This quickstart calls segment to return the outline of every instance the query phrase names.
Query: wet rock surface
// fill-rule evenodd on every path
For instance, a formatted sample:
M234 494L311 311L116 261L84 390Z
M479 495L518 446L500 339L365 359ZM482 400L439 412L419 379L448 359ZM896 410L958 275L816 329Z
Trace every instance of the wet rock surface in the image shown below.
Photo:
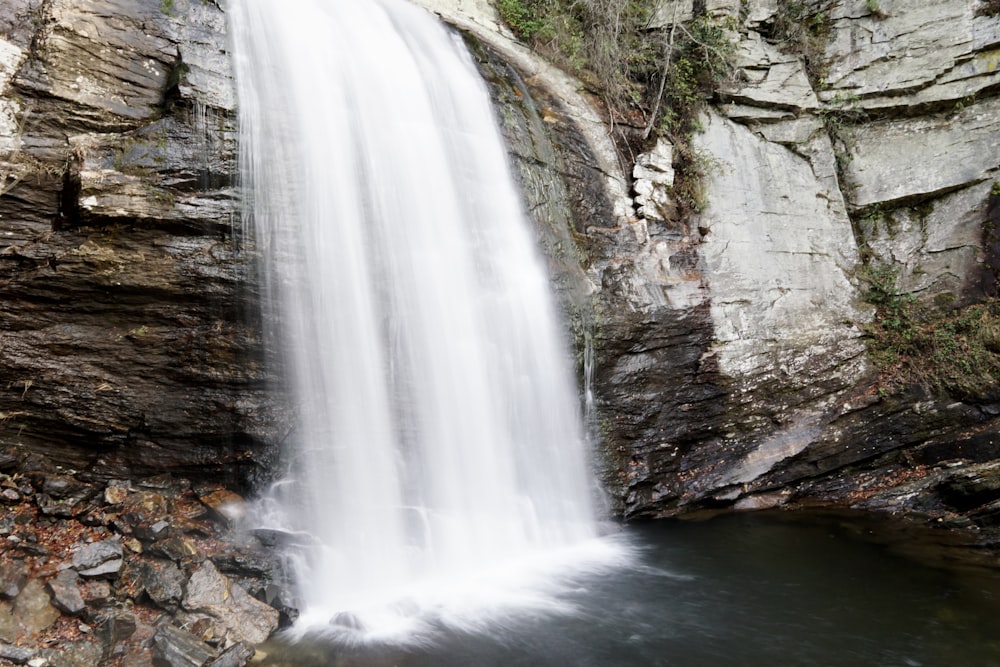
M166 3L156 0L13 0L0 7L0 349L0 444L22 444L95 478L136 477L168 470L245 485L260 477L272 435L259 332L253 315L256 298L251 275L252 251L239 245L239 195L236 186L236 119L224 14L217 3L183 0ZM69 490L39 490L53 499L40 507L48 514L65 517L82 508L86 499L65 497ZM6 490L2 498L13 503L16 490Z

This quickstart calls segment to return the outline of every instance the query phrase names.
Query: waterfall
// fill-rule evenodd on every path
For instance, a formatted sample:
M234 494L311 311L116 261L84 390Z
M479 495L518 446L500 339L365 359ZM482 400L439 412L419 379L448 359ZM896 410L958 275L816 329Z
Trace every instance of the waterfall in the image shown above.
M571 365L543 263L536 250L484 84L460 39L424 10L398 0L232 0L230 9L240 110L241 164L252 236L260 256L265 292L265 320L274 328L295 409L287 479L277 485L271 523L287 532L306 536L297 573L304 625L370 627L419 615L413 609L434 608L443 617L449 604L501 606L519 574L556 561L595 538L594 490Z

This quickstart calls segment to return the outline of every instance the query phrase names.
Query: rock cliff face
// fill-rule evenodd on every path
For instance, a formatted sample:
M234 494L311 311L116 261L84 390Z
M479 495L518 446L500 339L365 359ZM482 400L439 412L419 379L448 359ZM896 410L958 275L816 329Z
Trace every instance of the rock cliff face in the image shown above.
M600 157L612 152L604 133L594 131L584 100L517 48L483 4L435 1L426 3L456 24L494 45L524 76L556 147L570 147L569 158L533 153L525 162L552 165L573 201L605 202L589 211L576 204L572 233L576 249L584 258L585 276L574 278L554 265L560 283L574 282L590 295L596 355L593 373L597 418L620 511L631 517L666 516L705 507L748 509L786 505L851 506L917 514L941 524L964 527L981 544L997 544L997 473L999 395L995 388L949 397L914 384L888 390L868 354L877 313L866 300L873 272L895 276L890 291L938 312L994 295L996 183L999 167L997 88L1000 21L975 0L802 2L710 0L697 9L729 25L736 48L734 75L712 98L693 142L710 167L701 212L679 220L673 198L674 148L663 141L622 169ZM779 29L792 7L822 17L823 31L806 52L782 39ZM583 175L570 166L588 145L590 165L598 165L608 193L603 201L574 190ZM693 18L693 2L663 2L659 26ZM526 192L559 190L534 186L528 173Z
M224 14L215 3L196 0L13 0L0 6L0 378L0 443L42 451L65 466L98 477L168 471L221 475L237 484L252 477L269 435L264 380L253 319L251 265L235 241L240 222L236 176L235 118Z
M947 398L916 385L885 391L868 353L876 310L866 300L870 272L888 267L897 280L891 289L933 309L972 304L996 293L999 156L1000 17L981 12L980 0L807 0L664 0L656 27L704 12L729 25L736 48L734 75L712 98L693 142L708 165L702 212L680 219L673 197L675 148L663 141L623 165L596 105L577 82L516 42L485 0L422 0L423 4L487 45L477 52L498 96L517 103L500 107L525 190L580 345L581 374L592 382L594 431L599 432L617 510L628 517L666 516L700 508L818 504L916 512L994 540L999 521L1000 391L980 391ZM254 481L280 437L283 414L269 393L256 323L251 248L240 248L234 105L222 6L198 0L10 0L0 13L0 445L45 453L60 464L97 480L171 470L194 477L223 474L235 485ZM824 16L825 29L806 54L779 34L791 6Z

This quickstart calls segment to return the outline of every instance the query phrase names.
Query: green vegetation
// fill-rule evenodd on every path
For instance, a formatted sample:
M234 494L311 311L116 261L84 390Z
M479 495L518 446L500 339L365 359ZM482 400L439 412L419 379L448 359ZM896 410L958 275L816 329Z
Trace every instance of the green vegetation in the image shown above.
M995 197L1000 196L1000 181L993 181L990 194Z
M835 147L835 157L839 173L843 183L844 173L851 160L855 145L849 129L853 125L859 124L868 118L867 113L860 103L859 97L855 94L843 94L838 92L832 100L817 113L822 120L826 130Z
M982 0L983 4L977 8L976 15L979 16L995 16L1000 15L1000 0Z
M1000 299L994 298L964 308L941 311L921 306L912 295L897 290L898 270L888 267L869 268L866 278L868 283L867 300L876 306L876 318L866 331L871 337L869 348L872 359L883 373L884 383L890 389L916 383L938 392L964 399L977 397L995 389L1000 380ZM942 298L938 306L946 306Z
M682 24L678 17L657 17L659 3L654 0L498 0L499 14L519 38L577 75L593 91L602 97L620 150L627 155L646 150L650 141L666 136L675 146L677 177L675 191L681 210L698 210L701 201L700 182L710 165L692 149L690 138L698 129L697 116L720 82L730 76L734 46L726 31L735 27L701 14Z
M783 52L803 56L807 75L816 91L826 88L827 67L824 56L825 46L830 35L831 21L827 11L815 9L814 4L799 0L780 0L770 37Z
M173 16L175 9L175 0L160 0L160 8L163 13L169 16Z
M553 23L547 18L548 12L547 3L536 0L497 0L497 9L501 17L520 39L530 42L538 38L542 41L547 41L555 36L551 31Z
M888 15L881 8L878 0L866 0L866 8L874 18L879 19L888 18Z

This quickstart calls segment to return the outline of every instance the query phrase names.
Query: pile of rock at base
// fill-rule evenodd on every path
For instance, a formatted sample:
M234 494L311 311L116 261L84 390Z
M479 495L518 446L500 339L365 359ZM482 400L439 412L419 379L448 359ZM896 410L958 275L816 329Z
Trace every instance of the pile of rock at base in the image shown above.
M217 484L193 483L167 474L140 480L93 481L71 471L58 469L34 454L11 450L0 453L0 665L27 665L31 667L243 667L254 655L254 646L266 640L279 626L289 623L296 612L283 604L276 556L255 537L238 534L231 525L243 501L236 493Z

